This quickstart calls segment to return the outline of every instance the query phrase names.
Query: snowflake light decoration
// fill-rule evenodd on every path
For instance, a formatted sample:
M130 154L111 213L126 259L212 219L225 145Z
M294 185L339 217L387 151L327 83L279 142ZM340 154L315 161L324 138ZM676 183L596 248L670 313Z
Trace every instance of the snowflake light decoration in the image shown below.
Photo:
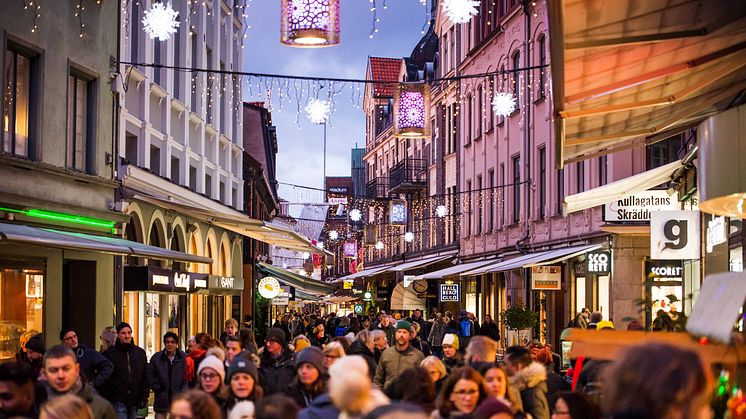
M358 209L352 209L349 213L350 220L354 222L358 222L361 220L362 216L362 214L360 210Z
M415 237L413 232L406 232L404 236L404 238L405 242L409 243L413 242L413 241Z
M442 218L446 216L447 214L447 207L444 205L438 205L435 210L436 215L440 218Z
M395 113L394 118L396 122L395 135L402 137L420 138L429 136L428 122L429 94L429 86L423 83L416 84L405 84L397 86L395 93L395 105L394 109Z
M443 11L454 24L467 23L474 16L478 14L478 8L481 2L477 0L443 0L442 7Z
M302 255L303 260L305 260L309 258L310 257L310 253L306 252L303 252Z
M510 93L497 92L494 96L492 102L493 111L499 116L503 116L504 117L508 116L514 112L516 108L516 101L513 95Z
M308 119L313 123L318 125L323 124L327 122L331 111L331 106L328 101L312 98L308 103L305 109Z
M153 3L152 8L146 11L142 20L143 28L151 39L157 39L160 41L165 41L169 39L171 35L177 32L177 28L181 25L177 20L178 14L172 7L171 4L157 3Z
M382 250L384 247L384 243L382 241L378 241L375 245L375 249L380 250Z
M281 42L286 45L300 47L319 47L335 45L339 43L339 21L340 11L339 0L282 0Z
M330 240L337 240L339 236L337 231L335 230L331 230L330 232L329 230L328 236Z

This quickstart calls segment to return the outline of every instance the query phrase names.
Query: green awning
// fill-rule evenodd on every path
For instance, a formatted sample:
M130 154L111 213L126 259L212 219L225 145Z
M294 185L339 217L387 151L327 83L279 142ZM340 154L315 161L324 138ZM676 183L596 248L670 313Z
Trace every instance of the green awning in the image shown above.
M309 294L322 296L334 292L337 288L337 286L299 275L282 268L267 264L263 262L257 262L257 267L259 271L268 276L273 276L279 281L286 285L292 286L301 291Z

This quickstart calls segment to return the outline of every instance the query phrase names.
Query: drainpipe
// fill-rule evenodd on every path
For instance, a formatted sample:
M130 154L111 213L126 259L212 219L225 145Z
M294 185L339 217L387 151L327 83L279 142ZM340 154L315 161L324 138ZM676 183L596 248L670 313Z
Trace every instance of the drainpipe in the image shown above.
M111 89L113 97L112 112L112 154L111 159L112 169L111 173L114 180L118 180L118 138L120 119L120 95L116 86L121 77L124 84L124 80L119 72L121 65L117 63L121 53L121 27L118 22L121 22L121 0L117 2L117 22L118 26L117 35L116 59L112 63L114 67L115 76L110 78L110 82L115 84ZM122 256L114 256L114 311L113 315L114 319L114 325L120 323L123 318L123 295L124 269ZM118 185L114 192L114 208L117 209L122 201L123 190L121 185Z
M519 252L523 253L527 252L528 246L522 245L529 239L530 233L531 209L531 162L530 158L531 146L531 108L529 75L527 73L524 77L525 81L524 86L524 101L525 105L524 122L524 145L523 149L525 194L525 205L524 209L525 219L525 231L524 235L516 244L516 248ZM525 61L524 69L531 67L530 42L531 37L530 4L530 0L523 0L522 5L524 16L524 29Z

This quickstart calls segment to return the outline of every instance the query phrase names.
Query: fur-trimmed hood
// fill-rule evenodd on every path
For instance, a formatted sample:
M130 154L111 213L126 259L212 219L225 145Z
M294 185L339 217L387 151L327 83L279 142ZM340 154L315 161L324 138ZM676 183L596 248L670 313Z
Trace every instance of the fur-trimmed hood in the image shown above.
M533 361L530 365L517 372L514 376L510 377L510 384L516 387L520 392L528 388L533 388L543 382L546 382L547 376L547 369L541 364Z

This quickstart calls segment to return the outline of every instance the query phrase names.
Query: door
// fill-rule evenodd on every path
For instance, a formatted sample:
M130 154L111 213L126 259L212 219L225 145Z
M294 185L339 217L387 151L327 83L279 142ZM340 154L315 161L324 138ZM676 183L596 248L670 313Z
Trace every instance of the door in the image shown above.
M95 321L96 317L96 261L65 259L63 263L62 294L62 326L69 326L74 328L81 343L93 348L97 347L97 334Z

